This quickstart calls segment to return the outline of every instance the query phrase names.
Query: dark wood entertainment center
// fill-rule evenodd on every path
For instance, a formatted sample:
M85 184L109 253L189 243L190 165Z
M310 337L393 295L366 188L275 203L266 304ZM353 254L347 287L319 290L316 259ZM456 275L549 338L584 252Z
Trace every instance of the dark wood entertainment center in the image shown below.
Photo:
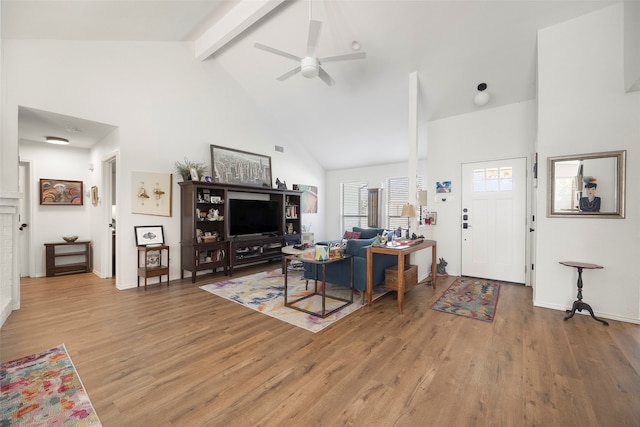
M199 181L179 182L181 189L181 278L184 278L184 272L188 270L194 283L198 271L210 270L214 272L221 270L232 276L234 267L258 262L281 261L281 250L282 246L300 243L301 235L301 212L300 205L302 191L210 183ZM231 222L229 204L230 199L259 200L277 201L278 231L264 235L230 235ZM292 228L293 233L288 234L288 228ZM212 212L217 210L217 216Z

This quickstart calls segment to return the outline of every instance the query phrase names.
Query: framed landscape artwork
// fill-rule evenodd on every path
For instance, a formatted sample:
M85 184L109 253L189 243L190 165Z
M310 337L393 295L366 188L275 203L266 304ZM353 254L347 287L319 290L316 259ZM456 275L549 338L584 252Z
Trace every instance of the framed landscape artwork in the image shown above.
M271 188L272 184L271 158L267 156L219 146L211 145L211 166L213 182L220 183L253 186Z
M74 181L54 179L40 179L40 205L83 205L83 181Z

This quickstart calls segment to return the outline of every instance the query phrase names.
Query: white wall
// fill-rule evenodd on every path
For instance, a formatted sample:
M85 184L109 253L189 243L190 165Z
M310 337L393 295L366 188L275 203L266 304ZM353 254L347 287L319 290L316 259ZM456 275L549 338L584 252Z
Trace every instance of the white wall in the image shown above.
M640 3L636 0L631 1L627 0L624 4L624 64L625 90L633 90L640 91Z
M625 93L623 62L623 5L619 4L539 32L538 62L539 94L539 135L538 148L540 167L538 192L537 277L534 305L562 310L570 308L576 297L576 273L573 269L560 265L558 261L571 260L598 264L605 267L601 270L585 270L584 275L584 299L602 317L637 322L640 318L640 280L634 268L640 258L639 241L640 235L639 188L640 172L637 167L638 163L640 132L640 92ZM547 157L598 152L611 150L627 150L626 219L562 218L546 218Z
M89 150L69 147L59 148L46 143L24 142L20 145L19 155L21 159L32 161L34 182L30 191L31 210L33 219L30 225L32 238L31 245L31 256L34 257L36 277L45 276L45 252L44 243L56 243L63 242L62 236L79 236L79 240L91 240L89 221L91 199L83 195L83 206L62 206L40 205L39 191L40 179L57 179L83 181L85 194L90 188L89 181L90 172L88 168L89 162Z
M474 113L457 116L432 122L428 126L428 151L427 168L428 174L427 187L430 199L434 201L429 207L431 211L437 212L437 225L434 229L434 237L438 242L438 253L448 261L447 271L451 274L459 275L461 271L461 217L462 213L461 186L462 164L467 163L500 159L521 158L531 158L536 137L536 102L530 101L497 108L488 108ZM453 198L446 202L436 201L435 194L436 182L451 181ZM527 162L527 170L531 172L531 161Z
M117 141L104 142L108 148L97 148L91 158L95 168L91 175L84 178L89 187L103 176L97 159L117 147L119 159L118 172L118 288L136 287L136 251L132 228L137 225L164 225L166 242L171 246L170 277L174 279L180 277L179 252L179 178L174 177L172 217L131 214L131 175L133 171L173 173L175 161L186 158L210 164L209 144L221 145L272 156L273 180L277 177L289 183L317 185L322 189L324 173L316 161L293 142L273 132L269 113L256 108L250 98L214 60L201 62L194 59L189 45L180 43L150 43L75 41L12 41L4 41L5 75L12 89L7 98L8 109L17 111L19 105L118 126ZM104 244L97 235L103 219L98 217L91 227L91 236L101 248ZM316 232L323 232L322 216L316 215L312 223ZM17 134L17 114L7 124L9 134ZM275 145L284 146L284 153L275 152Z

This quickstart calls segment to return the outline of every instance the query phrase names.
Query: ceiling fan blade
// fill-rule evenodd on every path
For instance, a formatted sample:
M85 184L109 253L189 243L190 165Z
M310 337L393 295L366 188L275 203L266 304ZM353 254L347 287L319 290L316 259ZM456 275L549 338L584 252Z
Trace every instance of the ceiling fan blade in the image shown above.
M308 37L307 52L307 56L312 58L315 54L315 51L317 46L322 25L321 21L310 20L309 33Z
M332 86L336 83L322 67L319 67L319 72L318 77L322 80L329 86Z
M297 61L301 61L303 59L302 58L274 48L259 43L255 43L255 47L262 50L281 56Z
M356 52L358 53L353 53L341 55L318 58L318 59L321 63L328 62L346 60L362 59L366 58L366 53L364 52Z
M300 72L301 70L301 66L299 66L291 70L277 78L277 80L282 81L283 81Z

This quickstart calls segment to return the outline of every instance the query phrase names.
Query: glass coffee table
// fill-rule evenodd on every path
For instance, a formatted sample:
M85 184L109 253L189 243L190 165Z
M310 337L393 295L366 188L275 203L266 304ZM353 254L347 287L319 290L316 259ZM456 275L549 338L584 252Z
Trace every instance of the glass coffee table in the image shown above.
M313 264L315 283L313 292L298 298L292 301L288 301L288 269L285 268L284 298L285 306L318 317L324 318L337 311L353 303L353 257L350 255L345 255L339 258L332 258L325 260L317 260L308 253L304 253L296 256L294 259L307 263ZM337 262L350 262L350 286L349 299L333 295L326 295L326 265ZM321 309L319 312L308 310L295 304L321 296ZM327 311L326 304L327 299L339 301L344 303ZM322 267L322 281L321 292L318 291L318 266Z

